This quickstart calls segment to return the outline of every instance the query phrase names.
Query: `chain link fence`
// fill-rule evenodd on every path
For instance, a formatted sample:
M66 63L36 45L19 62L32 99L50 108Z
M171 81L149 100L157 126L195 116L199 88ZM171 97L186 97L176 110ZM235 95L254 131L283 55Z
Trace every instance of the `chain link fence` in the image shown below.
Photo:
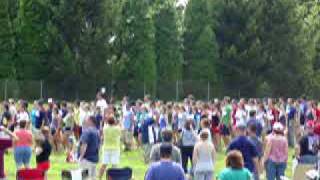
M172 82L166 82L160 81L156 83L155 92L148 92L144 83L142 82L133 86L131 82L125 81L114 81L99 83L93 80L82 81L72 80L65 80L59 83L51 83L41 80L27 80L18 81L20 80L0 79L0 100L6 100L10 98L31 100L52 98L62 100L72 101L77 100L91 100L95 98L95 95L103 86L106 90L106 95L115 97L116 99L120 99L124 96L128 96L133 99L142 98L147 94L151 94L154 98L169 101L181 100L191 93L195 98L203 100L209 100L220 95L215 91L214 84L205 81L193 80L183 80Z

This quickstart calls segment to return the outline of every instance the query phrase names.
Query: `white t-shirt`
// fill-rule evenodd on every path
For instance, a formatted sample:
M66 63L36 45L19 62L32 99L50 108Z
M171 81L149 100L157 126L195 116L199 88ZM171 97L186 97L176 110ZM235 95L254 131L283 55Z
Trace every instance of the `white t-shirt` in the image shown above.
M15 116L17 114L17 110L15 106L14 105L10 105L9 110L12 116Z
M96 107L99 107L104 114L104 110L108 107L107 103L105 99L101 99L96 102Z
M251 118L250 117L250 113L251 111L255 111L257 114L257 107L255 106L248 105L246 106L245 107L247 114L247 119Z
M256 117L256 118L260 123L261 121L261 123L263 127L265 126L265 122L266 114L264 111L258 111Z
M17 122L21 122L19 121L24 120L28 122L30 119L29 118L29 114L28 113L24 111L25 112L19 112L17 115Z
M240 108L238 108L235 115L236 119L236 123L242 122L240 123L246 123L247 114L245 110Z
M81 108L80 107L79 114L79 126L82 126L84 121L89 117L89 112L86 111Z

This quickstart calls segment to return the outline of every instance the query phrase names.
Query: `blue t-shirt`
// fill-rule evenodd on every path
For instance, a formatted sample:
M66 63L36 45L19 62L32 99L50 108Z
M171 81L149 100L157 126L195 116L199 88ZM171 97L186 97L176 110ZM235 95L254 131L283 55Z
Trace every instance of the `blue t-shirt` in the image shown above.
M152 118L148 118L142 122L141 130L142 142L144 144L148 144L149 141L148 128L150 126L154 123L154 120Z
M35 109L34 108L31 112L31 122L33 126L34 128L35 126L36 120L37 116L36 118L37 110Z
M249 119L249 121L247 123L247 127L248 127L253 124L257 125L256 126L256 133L257 137L261 137L261 136L263 129L261 122L260 123L257 119L253 118L254 119Z
M166 128L167 124L165 117L161 117L159 121L160 122L159 125L161 130Z
M67 109L61 109L61 116L62 118L66 117L66 116L68 113Z
M85 153L84 155L84 159L94 163L97 163L99 159L99 151L100 141L99 132L96 128L92 127L88 127L90 128L86 128L83 132L80 139L80 144L85 143L83 144L87 144L87 148Z
M38 111L36 112L35 127L36 129L40 129L43 122L46 123L46 112L44 111Z
M146 177L145 175L145 180L185 180L184 172L181 166L181 165L178 164L174 162L169 162L161 161L152 164L147 172Z
M263 146L261 141L256 137L249 137L249 139L256 147L258 153L258 157L261 158L263 154Z
M96 118L96 125L97 129L100 129L100 125L103 118L101 114L97 114L95 118Z
M255 172L255 168L253 160L254 158L258 157L258 154L257 149L253 143L245 136L238 136L240 137L236 137L230 144L227 150L227 152L231 151L232 150L239 150L242 154L244 159L245 167L251 171L251 172Z
M129 130L130 130L130 129L132 126L132 118L131 120L132 116L132 112L131 111L127 111L126 113L125 111L123 125L124 129Z
M292 106L287 107L289 108L288 111L288 120L293 120L296 113L296 108Z

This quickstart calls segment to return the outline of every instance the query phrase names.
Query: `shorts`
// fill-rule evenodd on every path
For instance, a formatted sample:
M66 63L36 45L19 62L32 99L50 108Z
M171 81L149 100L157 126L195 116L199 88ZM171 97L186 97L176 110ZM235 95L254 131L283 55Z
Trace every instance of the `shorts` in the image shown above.
M70 134L73 130L72 127L64 127L63 130L63 132L70 132Z
M53 137L56 133L57 132L55 128L51 128L51 134Z
M220 131L221 135L225 136L229 136L230 134L230 128L224 124L221 124L220 127Z
M137 126L134 127L134 131L133 135L134 137L138 137L140 130L141 129Z
M102 164L107 165L111 164L112 165L118 165L120 161L120 150L105 150L104 153L102 160Z
M219 134L220 133L220 129L219 126L212 126L211 129L211 133L214 134Z
M87 178L96 179L96 171L97 163L89 161L85 159L81 161L80 160L79 165L80 169L84 170L88 170L88 175L89 177Z
M14 156L15 162L17 166L18 167L22 167L20 166L24 165L28 166L30 164L31 154L32 156L32 151L31 147L25 146L21 146L14 148Z
M49 170L50 168L50 161L47 161L43 162L37 163L37 169L40 170L45 171L45 172Z

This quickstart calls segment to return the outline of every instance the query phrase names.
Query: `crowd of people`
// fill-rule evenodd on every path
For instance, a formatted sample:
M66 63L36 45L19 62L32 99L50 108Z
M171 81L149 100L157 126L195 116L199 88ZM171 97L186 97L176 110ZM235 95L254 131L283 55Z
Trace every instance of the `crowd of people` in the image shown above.
M99 92L94 102L81 101L72 103L50 99L46 102L42 100L35 101L31 107L27 101L21 100L15 101L11 99L7 102L2 103L0 133L9 134L14 142L14 158L17 169L30 168L30 158L34 152L36 156L37 168L47 172L50 167L50 157L51 151L66 151L66 162L77 162L81 168L88 170L89 176L93 179L101 179L107 168L115 168L120 164L121 150L130 151L137 149L142 149L145 163L150 164L145 176L145 180L182 180L186 179L209 180L217 178L221 180L261 180L264 173L267 180L279 180L285 173L289 156L288 151L289 147L295 148L294 158L300 163L317 165L318 159L318 152L320 141L320 107L315 101L304 98L297 99L287 98L274 99L270 98L258 99L233 99L226 97L220 100L216 99L209 102L197 100L191 95L180 102L153 100L147 95L141 100L131 100L127 97L122 98L122 102L108 101L103 94ZM215 172L215 164L217 160L217 152L226 153L226 168L221 172ZM96 172L98 162L102 164Z

